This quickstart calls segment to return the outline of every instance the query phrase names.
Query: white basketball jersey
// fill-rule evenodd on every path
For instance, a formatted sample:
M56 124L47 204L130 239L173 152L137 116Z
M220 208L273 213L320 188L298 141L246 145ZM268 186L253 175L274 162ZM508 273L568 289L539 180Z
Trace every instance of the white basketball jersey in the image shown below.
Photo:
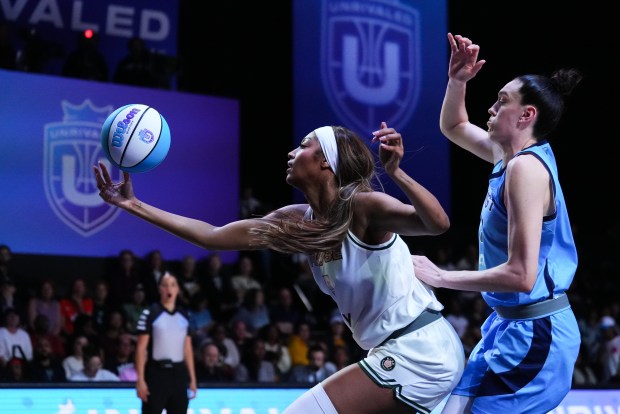
M344 240L340 251L325 252L321 264L317 262L318 254L308 257L314 277L321 290L333 298L352 332L353 337L360 347L367 350L379 345L393 332L409 324L426 308L441 311L444 307L436 298L433 291L414 276L414 269L408 247L401 237L395 234L388 242L378 245L369 245L360 241L350 230Z

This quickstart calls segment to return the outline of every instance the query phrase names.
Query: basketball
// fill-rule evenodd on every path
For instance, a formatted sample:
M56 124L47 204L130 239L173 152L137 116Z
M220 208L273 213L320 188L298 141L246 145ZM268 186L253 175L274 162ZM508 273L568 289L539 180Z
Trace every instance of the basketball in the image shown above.
M103 149L108 159L113 165L126 172L136 173L149 171L159 165L166 157L170 148L171 136L168 124L162 115L154 108L141 104L129 104L121 107L113 111L104 122L101 132L101 140Z

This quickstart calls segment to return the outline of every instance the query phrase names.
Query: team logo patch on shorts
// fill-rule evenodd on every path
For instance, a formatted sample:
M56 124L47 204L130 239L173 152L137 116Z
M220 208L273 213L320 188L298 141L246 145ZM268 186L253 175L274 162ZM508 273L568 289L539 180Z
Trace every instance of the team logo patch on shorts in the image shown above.
M392 357L388 356L382 359L380 363L381 366L383 370L389 371L393 370L396 364L394 359Z

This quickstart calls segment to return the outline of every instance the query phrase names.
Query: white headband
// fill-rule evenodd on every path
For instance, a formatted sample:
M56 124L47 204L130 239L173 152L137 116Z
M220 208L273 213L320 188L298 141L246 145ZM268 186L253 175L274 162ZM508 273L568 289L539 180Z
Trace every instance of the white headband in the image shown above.
M332 126L325 126L314 130L315 133L318 138L320 144L324 155L328 162L333 172L337 175L338 159L338 153L335 135Z

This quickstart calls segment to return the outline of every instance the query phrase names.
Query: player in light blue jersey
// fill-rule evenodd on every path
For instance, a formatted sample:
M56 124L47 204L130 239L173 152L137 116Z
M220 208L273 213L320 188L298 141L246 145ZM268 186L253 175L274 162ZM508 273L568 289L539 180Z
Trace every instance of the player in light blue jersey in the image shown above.
M443 413L546 413L558 406L570 389L573 371L580 344L580 333L566 294L577 268L577 254L553 152L547 139L558 123L564 110L565 98L581 80L581 74L573 69L560 69L551 76L525 75L513 79L500 90L496 101L488 110L490 115L486 129L470 124L465 105L466 85L484 65L485 60L478 60L479 47L466 37L448 35L451 51L448 85L441 112L440 123L442 131L451 141L494 165L482 209L479 230L479 269L475 271L443 271L423 256L413 256L416 276L435 287L482 292L483 298L495 310L482 325L482 338L470 355L464 374L444 408Z

